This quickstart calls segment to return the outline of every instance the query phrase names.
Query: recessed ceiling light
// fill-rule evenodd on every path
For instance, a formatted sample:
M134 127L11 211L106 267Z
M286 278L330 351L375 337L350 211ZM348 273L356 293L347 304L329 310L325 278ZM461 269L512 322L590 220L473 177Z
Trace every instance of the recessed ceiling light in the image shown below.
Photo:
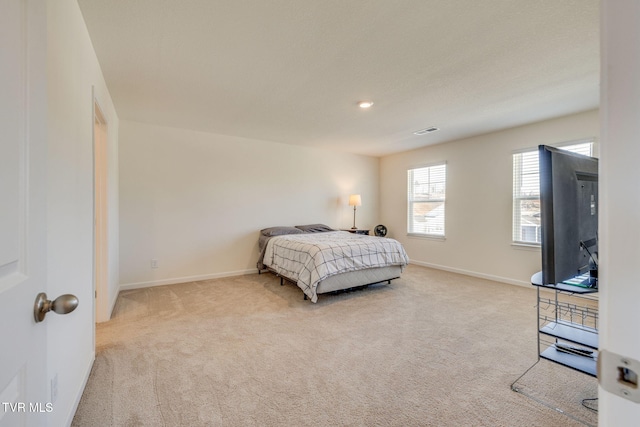
M439 130L439 128L435 127L431 127L427 128L413 132L416 135L424 135L428 133L434 132Z
M359 107L365 109L370 108L373 104L373 102L371 101L360 101L358 104Z

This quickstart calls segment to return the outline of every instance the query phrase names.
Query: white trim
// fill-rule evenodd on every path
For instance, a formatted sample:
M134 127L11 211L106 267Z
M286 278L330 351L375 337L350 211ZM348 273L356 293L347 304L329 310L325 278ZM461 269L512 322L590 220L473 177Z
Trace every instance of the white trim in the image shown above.
M447 203L446 199L447 177L447 161L436 162L428 165L412 167L407 169L407 185L406 198L407 196L406 229L407 235L426 237L430 238L433 237L445 237L446 223L446 207ZM444 166L444 183L445 193L444 198L432 198L430 197L426 200L415 201L414 185L415 181L412 179L415 171L434 168ZM439 234L426 232L422 233L414 230L415 217L413 208L415 203L422 203L424 202L428 203L433 202L442 202L443 218L443 233ZM431 185L431 177L429 177L429 185ZM439 209L439 206L433 210ZM429 176L432 174L429 171Z
M87 367L84 372L83 379L81 383L81 386L76 394L73 405L69 414L66 418L67 419L66 424L67 426L71 426L74 417L87 384L95 361L95 350L91 352L91 356ZM95 330L95 326L93 329Z
M445 235L423 233L406 233L407 237L412 238L416 238L441 241L447 240Z
M512 150L512 169L513 173L512 182L512 218L511 223L512 245L517 246L531 244L532 246L541 245L541 243L536 241L528 241L522 240L524 237L523 229L526 224L523 220L522 208L519 202L529 200L542 200L539 190L536 196L524 195L521 194L521 188L524 181L524 176L528 174L530 181L533 177L534 173L538 173L538 182L539 180L539 172L532 168L534 161L538 162L538 156L539 146L534 148ZM580 145L584 146L589 145L589 155L594 156L596 141L596 137L591 137L549 144L547 145L557 148L566 148ZM532 227L536 227L536 240L538 239L541 225L531 224ZM527 160L522 158L528 153Z
M442 160L440 161L436 161L428 163L423 163L416 165L407 167L407 171L415 169L419 169L429 167L444 165L447 165L447 160Z
M180 277L178 278L172 278L152 281L121 284L119 290L120 291L166 285L184 283L206 280L229 277L253 274L257 274L257 268L250 269L227 272L202 275Z
M525 287L529 287L532 286L530 282L523 281L487 274L461 269L444 266L421 261L414 260L410 260L410 264L413 264L425 267L451 272L473 277L490 280L503 283Z
M541 250L541 243L526 242L518 241L512 241L511 246L517 249L530 249Z
M115 292L113 299L109 302L108 309L107 318L103 321L107 321L111 319L115 305L117 301L121 288L122 287L118 286L117 292Z
M590 143L593 144L592 148L594 148L597 142L597 137L586 137L580 138L575 140L565 141L557 143L552 143L540 144L551 146L556 148L560 148L573 145ZM516 149L511 151L512 154L519 154L538 150L538 146L534 147L522 148Z

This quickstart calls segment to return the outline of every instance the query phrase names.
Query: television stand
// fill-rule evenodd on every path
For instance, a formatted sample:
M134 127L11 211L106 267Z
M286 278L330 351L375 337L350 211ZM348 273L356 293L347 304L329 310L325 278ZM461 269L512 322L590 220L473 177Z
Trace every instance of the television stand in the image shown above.
M585 401L597 401L598 391L597 371L598 347L598 293L596 288L568 285L564 283L552 285L543 285L541 272L532 276L532 284L536 286L537 304L537 360L511 384L511 390L529 398L576 421L591 427L597 426L597 416L592 405L586 406Z
M551 285L542 284L542 275L540 271L532 276L531 282L537 289L538 354L539 358L546 359L595 377L597 376L598 341L598 300L597 295L598 289L562 283Z

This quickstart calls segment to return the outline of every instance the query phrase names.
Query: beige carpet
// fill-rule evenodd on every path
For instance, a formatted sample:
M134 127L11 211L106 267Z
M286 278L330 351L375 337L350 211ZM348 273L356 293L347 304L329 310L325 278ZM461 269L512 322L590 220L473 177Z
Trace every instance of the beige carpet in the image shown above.
M573 426L582 424L532 399L511 390L510 385L537 360L535 290L410 265L400 280L348 293L320 296L317 305L304 300L302 292L292 284L279 285L279 279L268 273L121 292L111 321L97 326L97 355L93 370L72 425L81 426ZM542 373L528 372L525 387L539 398L595 424L598 416L580 405L581 399L596 397L596 380L543 360Z

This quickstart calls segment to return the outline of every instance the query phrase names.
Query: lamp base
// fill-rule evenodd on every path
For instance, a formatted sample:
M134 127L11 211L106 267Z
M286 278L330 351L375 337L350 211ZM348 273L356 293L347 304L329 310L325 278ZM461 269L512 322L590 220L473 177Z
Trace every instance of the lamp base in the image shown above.
M354 230L357 230L356 223L356 206L354 206L353 223L353 227L350 229Z

